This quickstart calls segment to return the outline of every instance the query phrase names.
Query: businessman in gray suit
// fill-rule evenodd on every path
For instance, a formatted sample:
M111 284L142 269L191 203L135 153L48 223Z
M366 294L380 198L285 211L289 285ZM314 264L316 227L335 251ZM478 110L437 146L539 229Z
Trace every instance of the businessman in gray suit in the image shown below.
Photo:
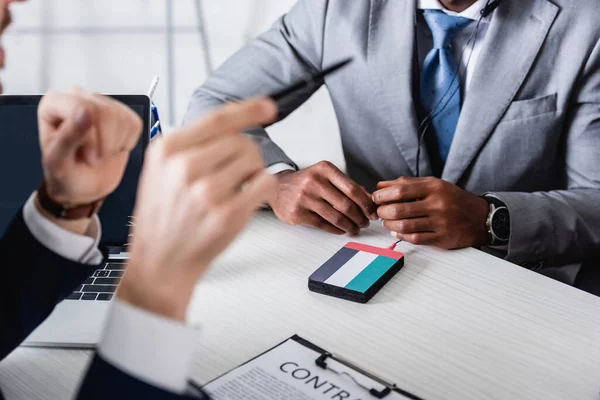
M597 0L300 0L268 30L236 53L194 94L186 116L186 123L227 101L275 91L351 55L355 60L350 66L322 82L329 90L340 128L348 176L326 161L302 170L259 128L247 132L261 144L266 165L279 181L278 197L270 203L276 215L285 223L310 225L333 233L356 234L372 220L383 219L384 226L404 241L446 248L479 247L563 281L573 283L582 260L598 257L600 250L600 19ZM314 86L281 105L281 119L290 114L319 88Z

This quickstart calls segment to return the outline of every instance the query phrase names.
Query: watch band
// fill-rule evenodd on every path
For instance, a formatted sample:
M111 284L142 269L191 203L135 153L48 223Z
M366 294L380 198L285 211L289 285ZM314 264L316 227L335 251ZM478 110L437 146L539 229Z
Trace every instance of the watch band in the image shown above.
M482 196L488 203L493 204L496 208L501 207L506 207L506 205L500 200L496 197L489 193L487 193Z
M74 220L86 218L91 218L100 208L104 199L100 199L88 204L81 205L67 206L59 203L52 199L48 193L45 179L43 179L41 184L37 191L37 195L40 206L47 212L57 218L67 220Z

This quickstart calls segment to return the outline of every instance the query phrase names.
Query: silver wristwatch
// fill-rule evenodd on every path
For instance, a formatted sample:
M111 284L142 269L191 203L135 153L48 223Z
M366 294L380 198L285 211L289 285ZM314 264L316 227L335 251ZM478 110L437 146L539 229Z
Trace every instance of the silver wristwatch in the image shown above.
M509 244L511 230L510 223L510 216L509 211L505 204L495 197L488 195L484 195L483 198L489 203L490 211L486 223L487 228L490 241L490 246L504 246Z

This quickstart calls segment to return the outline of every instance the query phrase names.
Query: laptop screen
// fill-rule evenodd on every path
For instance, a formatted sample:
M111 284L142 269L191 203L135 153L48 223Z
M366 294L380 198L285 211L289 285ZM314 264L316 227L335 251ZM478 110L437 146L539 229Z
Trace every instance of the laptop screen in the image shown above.
M37 106L42 96L0 96L0 235L3 235L8 225L33 191L37 189L42 179L41 154L39 145L37 115ZM138 182L143 162L144 152L148 142L148 134L141 137L131 155L123 178L117 189L105 200L99 214L102 226L101 246L123 246L128 240L128 223L134 207ZM149 97L136 95L126 96L111 96L131 107L144 121L144 132L149 132L150 116Z

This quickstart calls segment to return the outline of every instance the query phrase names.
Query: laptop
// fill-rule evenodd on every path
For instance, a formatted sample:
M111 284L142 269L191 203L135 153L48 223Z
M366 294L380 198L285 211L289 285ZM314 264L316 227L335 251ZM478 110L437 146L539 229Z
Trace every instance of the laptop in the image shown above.
M144 121L144 132L131 155L120 185L104 202L99 214L102 226L100 245L108 251L109 259L57 306L49 318L30 335L22 345L27 346L91 348L95 346L100 340L108 311L118 284L123 274L128 256L126 249L128 238L130 217L133 211L139 178L142 168L144 153L149 141L151 111L149 97L142 95L110 95L134 110ZM38 137L37 110L41 95L27 96L0 96L0 187L11 189L0 191L0 235L4 233L9 223L41 181L42 177L41 156Z

